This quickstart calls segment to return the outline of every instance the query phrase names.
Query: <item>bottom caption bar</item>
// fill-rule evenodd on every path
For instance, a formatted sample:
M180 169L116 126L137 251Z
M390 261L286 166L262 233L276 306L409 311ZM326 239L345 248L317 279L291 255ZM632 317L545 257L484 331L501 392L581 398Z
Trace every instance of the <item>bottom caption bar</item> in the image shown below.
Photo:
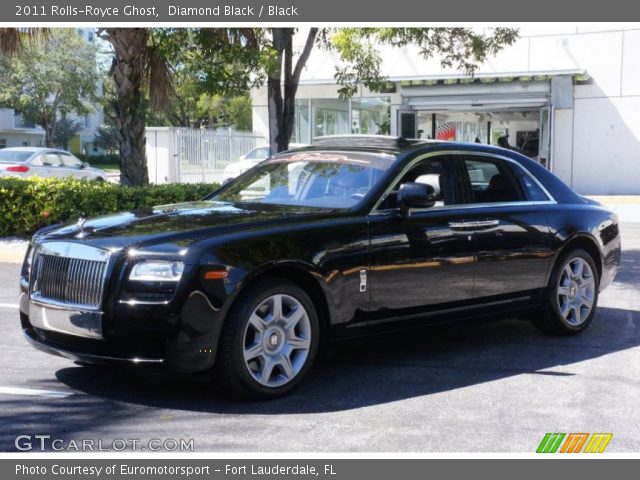
M631 478L632 472L634 479L640 465L640 459L605 459L601 457L598 461L576 459L568 460L544 458L546 459L337 459L283 459L279 460L261 459L248 460L157 459L28 459L0 458L0 479L46 479L113 480L123 478L128 480L147 479L172 479L198 480L251 478L255 479L286 478L309 479L321 477L337 480L365 479L370 480L400 480L452 478L531 479L550 478L554 476L578 476L582 480L593 478Z

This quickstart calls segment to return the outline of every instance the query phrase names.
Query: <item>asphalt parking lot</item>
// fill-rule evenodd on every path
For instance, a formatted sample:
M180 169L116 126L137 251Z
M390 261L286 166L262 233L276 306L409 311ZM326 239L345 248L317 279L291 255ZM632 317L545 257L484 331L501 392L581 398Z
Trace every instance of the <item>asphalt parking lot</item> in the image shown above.
M622 229L624 249L621 270L614 285L601 295L598 315L588 330L577 337L559 338L542 335L526 322L514 319L469 326L407 333L348 342L333 348L296 393L275 401L254 403L240 402L219 393L201 378L185 378L127 370L79 367L69 361L40 353L27 345L21 335L16 304L18 265L0 262L0 451L13 451L17 435L47 435L64 441L101 440L104 448L117 439L139 440L142 447L151 439L192 439L195 452L534 452L545 432L613 432L607 452L640 452L640 223L624 223Z

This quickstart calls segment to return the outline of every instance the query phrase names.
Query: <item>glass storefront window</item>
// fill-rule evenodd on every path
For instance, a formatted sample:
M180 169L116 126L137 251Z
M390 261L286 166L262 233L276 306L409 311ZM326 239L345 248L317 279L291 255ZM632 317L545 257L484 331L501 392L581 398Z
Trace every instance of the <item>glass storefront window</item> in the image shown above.
M373 134L388 135L390 132L390 97L369 97L367 98L356 98L352 99L351 133L356 134Z
M311 144L313 137L329 135L362 134L373 134L386 135L390 134L390 109L391 101L390 97L371 97L367 98L356 98L345 101L337 99L296 99L294 131L292 135L291 142Z
M296 99L295 112L295 123L291 141L293 143L311 144L310 131L310 126L309 99Z
M314 123L314 137L319 136L345 134L349 133L348 123L349 109L349 102L336 99L313 99L312 103Z

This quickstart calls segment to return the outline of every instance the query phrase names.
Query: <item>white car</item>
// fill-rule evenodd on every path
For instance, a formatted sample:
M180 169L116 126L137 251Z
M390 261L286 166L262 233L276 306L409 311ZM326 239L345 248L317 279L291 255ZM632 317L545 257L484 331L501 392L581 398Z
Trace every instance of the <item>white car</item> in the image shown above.
M225 183L245 172L258 164L262 161L270 157L270 149L269 145L263 145L253 149L246 154L240 157L238 161L229 164L224 170L223 179L223 183ZM292 143L289 146L289 150L293 150L297 148L301 148L307 146L306 144Z
M78 179L104 181L108 180L107 173L82 161L67 151L53 148L31 147L12 147L0 149L0 177L17 177L24 178L36 176L41 177L71 177Z

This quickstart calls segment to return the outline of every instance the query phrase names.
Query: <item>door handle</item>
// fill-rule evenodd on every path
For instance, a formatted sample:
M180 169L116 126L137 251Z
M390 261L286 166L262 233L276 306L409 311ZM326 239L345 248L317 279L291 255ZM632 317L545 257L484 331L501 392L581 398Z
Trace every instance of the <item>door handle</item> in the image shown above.
M451 230L473 230L472 222L468 222L462 221L458 222L450 221L449 226Z
M453 230L478 230L491 228L499 226L499 220L479 220L477 221L473 221L449 222L449 227Z

